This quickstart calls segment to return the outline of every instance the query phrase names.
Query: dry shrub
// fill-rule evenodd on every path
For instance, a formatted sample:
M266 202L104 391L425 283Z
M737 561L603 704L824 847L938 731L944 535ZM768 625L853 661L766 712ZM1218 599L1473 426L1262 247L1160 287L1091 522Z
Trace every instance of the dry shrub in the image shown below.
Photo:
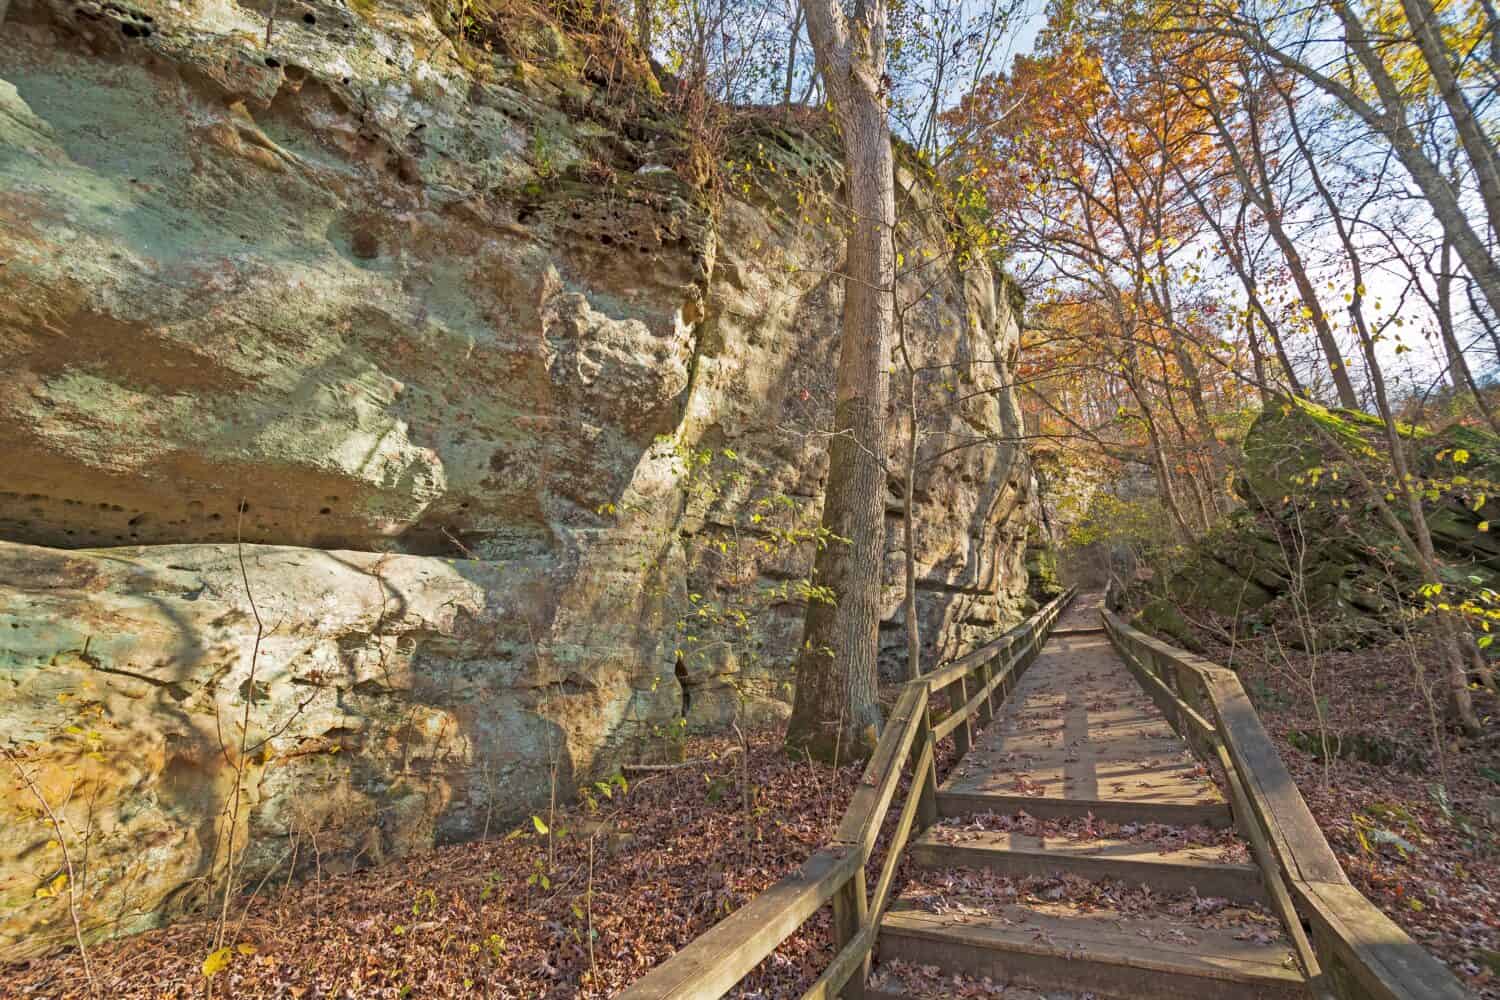
M544 66L613 88L659 92L659 88L646 53L642 52L614 5L604 0L428 0L439 27L455 42L461 53L471 57L480 52L502 56L513 61Z

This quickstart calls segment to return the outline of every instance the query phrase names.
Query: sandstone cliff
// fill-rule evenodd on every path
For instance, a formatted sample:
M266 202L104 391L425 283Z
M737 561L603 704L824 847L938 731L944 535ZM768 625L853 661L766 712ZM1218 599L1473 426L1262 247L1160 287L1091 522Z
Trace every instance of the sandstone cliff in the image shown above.
M546 800L554 762L562 790L672 741L674 731L783 715L821 495L839 310L839 233L826 204L798 201L798 190L836 191L839 170L832 140L751 116L735 124L726 153L733 179L716 205L681 178L685 134L643 94L620 107L561 32L537 31L525 59L456 50L420 0L281 0L268 45L269 0L11 0L0 12L0 586L0 742L28 764L89 850L81 898L90 935L136 931L203 897L229 836L246 845L244 873L253 879L286 864L352 865L482 833ZM1003 443L949 452L926 474L916 503L925 636L933 658L955 655L1020 615L1031 476L1019 447ZM993 272L949 268L911 330L920 359L948 363L956 402L924 449L1020 431L1008 380L1018 341L1014 314ZM44 894L62 859L35 801L6 765L0 809L0 958L55 948L71 935L65 908ZM885 647L901 649L899 475L893 474ZM937 223L915 212L906 240ZM892 455L905 430L892 411Z

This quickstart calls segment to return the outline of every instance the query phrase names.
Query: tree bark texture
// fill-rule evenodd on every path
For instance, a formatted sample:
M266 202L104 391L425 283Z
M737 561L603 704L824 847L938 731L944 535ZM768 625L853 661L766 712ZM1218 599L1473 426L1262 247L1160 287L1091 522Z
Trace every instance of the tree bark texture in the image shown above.
M838 368L835 419L822 519L823 527L846 541L832 540L815 557L814 581L833 590L836 603L810 602L806 618L803 645L796 667L796 693L786 741L823 758L861 756L874 748L881 722L877 693L878 632L884 549L887 464L885 450L889 344L893 325L894 237L894 161L881 83L885 61L885 6L881 0L863 0L847 18L838 0L803 0L809 33L842 132L849 215L843 324Z

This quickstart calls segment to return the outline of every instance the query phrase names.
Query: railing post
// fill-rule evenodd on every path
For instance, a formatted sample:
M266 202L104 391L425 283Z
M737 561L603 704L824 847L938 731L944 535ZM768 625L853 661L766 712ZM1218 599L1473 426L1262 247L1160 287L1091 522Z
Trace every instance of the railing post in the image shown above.
M1338 1000L1354 1000L1368 995L1367 991L1361 989L1356 979L1339 957L1334 942L1324 928L1314 922L1312 945L1320 967L1320 974L1316 984L1320 992L1315 994L1324 997L1332 996Z
M936 748L932 737L930 701L922 714L911 752L913 768L919 762L925 747L932 746L932 754L928 756L927 774L913 773L912 781L918 790L917 824L920 830L928 829L936 823L937 817L935 794L937 785L936 764Z
M978 710L980 725L981 729L987 727L993 719L994 711L994 693L989 684L993 676L992 667L993 660L989 659L980 664L978 671L978 682L987 693Z
M970 718L966 711L968 700L968 675L965 671L954 683L958 690L958 704L954 710L963 713L963 718L961 723L954 732L955 745L960 758L966 755L972 746L973 736ZM953 700L950 695L949 704L953 706Z
M853 941L860 932L867 919L867 903L864 866L860 865L833 897L833 918L835 941L835 954ZM851 977L841 993L844 1000L865 1000L865 981L868 974L870 958L867 954L860 966Z
M1145 647L1136 647L1134 651L1138 662L1144 670L1159 680L1164 680L1157 658L1153 650Z
M1208 714L1208 702L1206 688L1202 679L1196 671L1184 664L1176 664L1176 670L1179 682L1179 690L1185 702L1200 714Z

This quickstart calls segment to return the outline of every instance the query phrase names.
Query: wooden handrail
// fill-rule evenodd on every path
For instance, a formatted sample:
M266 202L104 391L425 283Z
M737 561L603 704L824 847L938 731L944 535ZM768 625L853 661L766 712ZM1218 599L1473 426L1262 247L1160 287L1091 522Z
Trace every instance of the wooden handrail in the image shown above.
M862 998L864 977L902 853L913 830L935 821L936 741L976 716L988 722L995 689L1018 675L1035 656L1055 620L1076 593L1072 587L1004 635L933 672L906 682L830 846L816 852L795 874L786 877L685 946L680 951L617 996L619 1000L713 1000L728 991L825 904L833 902L839 951L803 999ZM864 872L908 764L913 776L871 901L865 898ZM975 677L975 693L938 725L932 721L932 695ZM961 752L969 746L960 739Z
M868 763L863 776L847 808L833 842L853 846L866 856L873 850L883 818L898 787L903 768L917 733L920 714L926 711L929 695L928 689L921 685L907 684L886 725L886 729Z
M1018 640L1017 632L1025 627L1025 623L984 645L919 678L934 692L941 690L970 672L981 663L991 660L1002 652L1006 652Z
M1316 986L1344 1000L1462 1000L1469 995L1447 967L1418 945L1350 883L1234 672L1133 629L1108 609L1101 614L1112 643L1153 699L1170 698L1172 707L1163 711L1192 747L1225 770L1236 820L1250 844L1270 895ZM1180 692L1185 683L1199 691L1205 703L1195 709ZM1313 935L1309 943L1298 909L1311 921ZM1198 709L1212 715L1211 723Z
M792 875L782 879L681 949L668 961L621 994L621 998L670 998L674 1000L700 1000L722 996L833 896L864 864L864 859L848 848L818 850Z

